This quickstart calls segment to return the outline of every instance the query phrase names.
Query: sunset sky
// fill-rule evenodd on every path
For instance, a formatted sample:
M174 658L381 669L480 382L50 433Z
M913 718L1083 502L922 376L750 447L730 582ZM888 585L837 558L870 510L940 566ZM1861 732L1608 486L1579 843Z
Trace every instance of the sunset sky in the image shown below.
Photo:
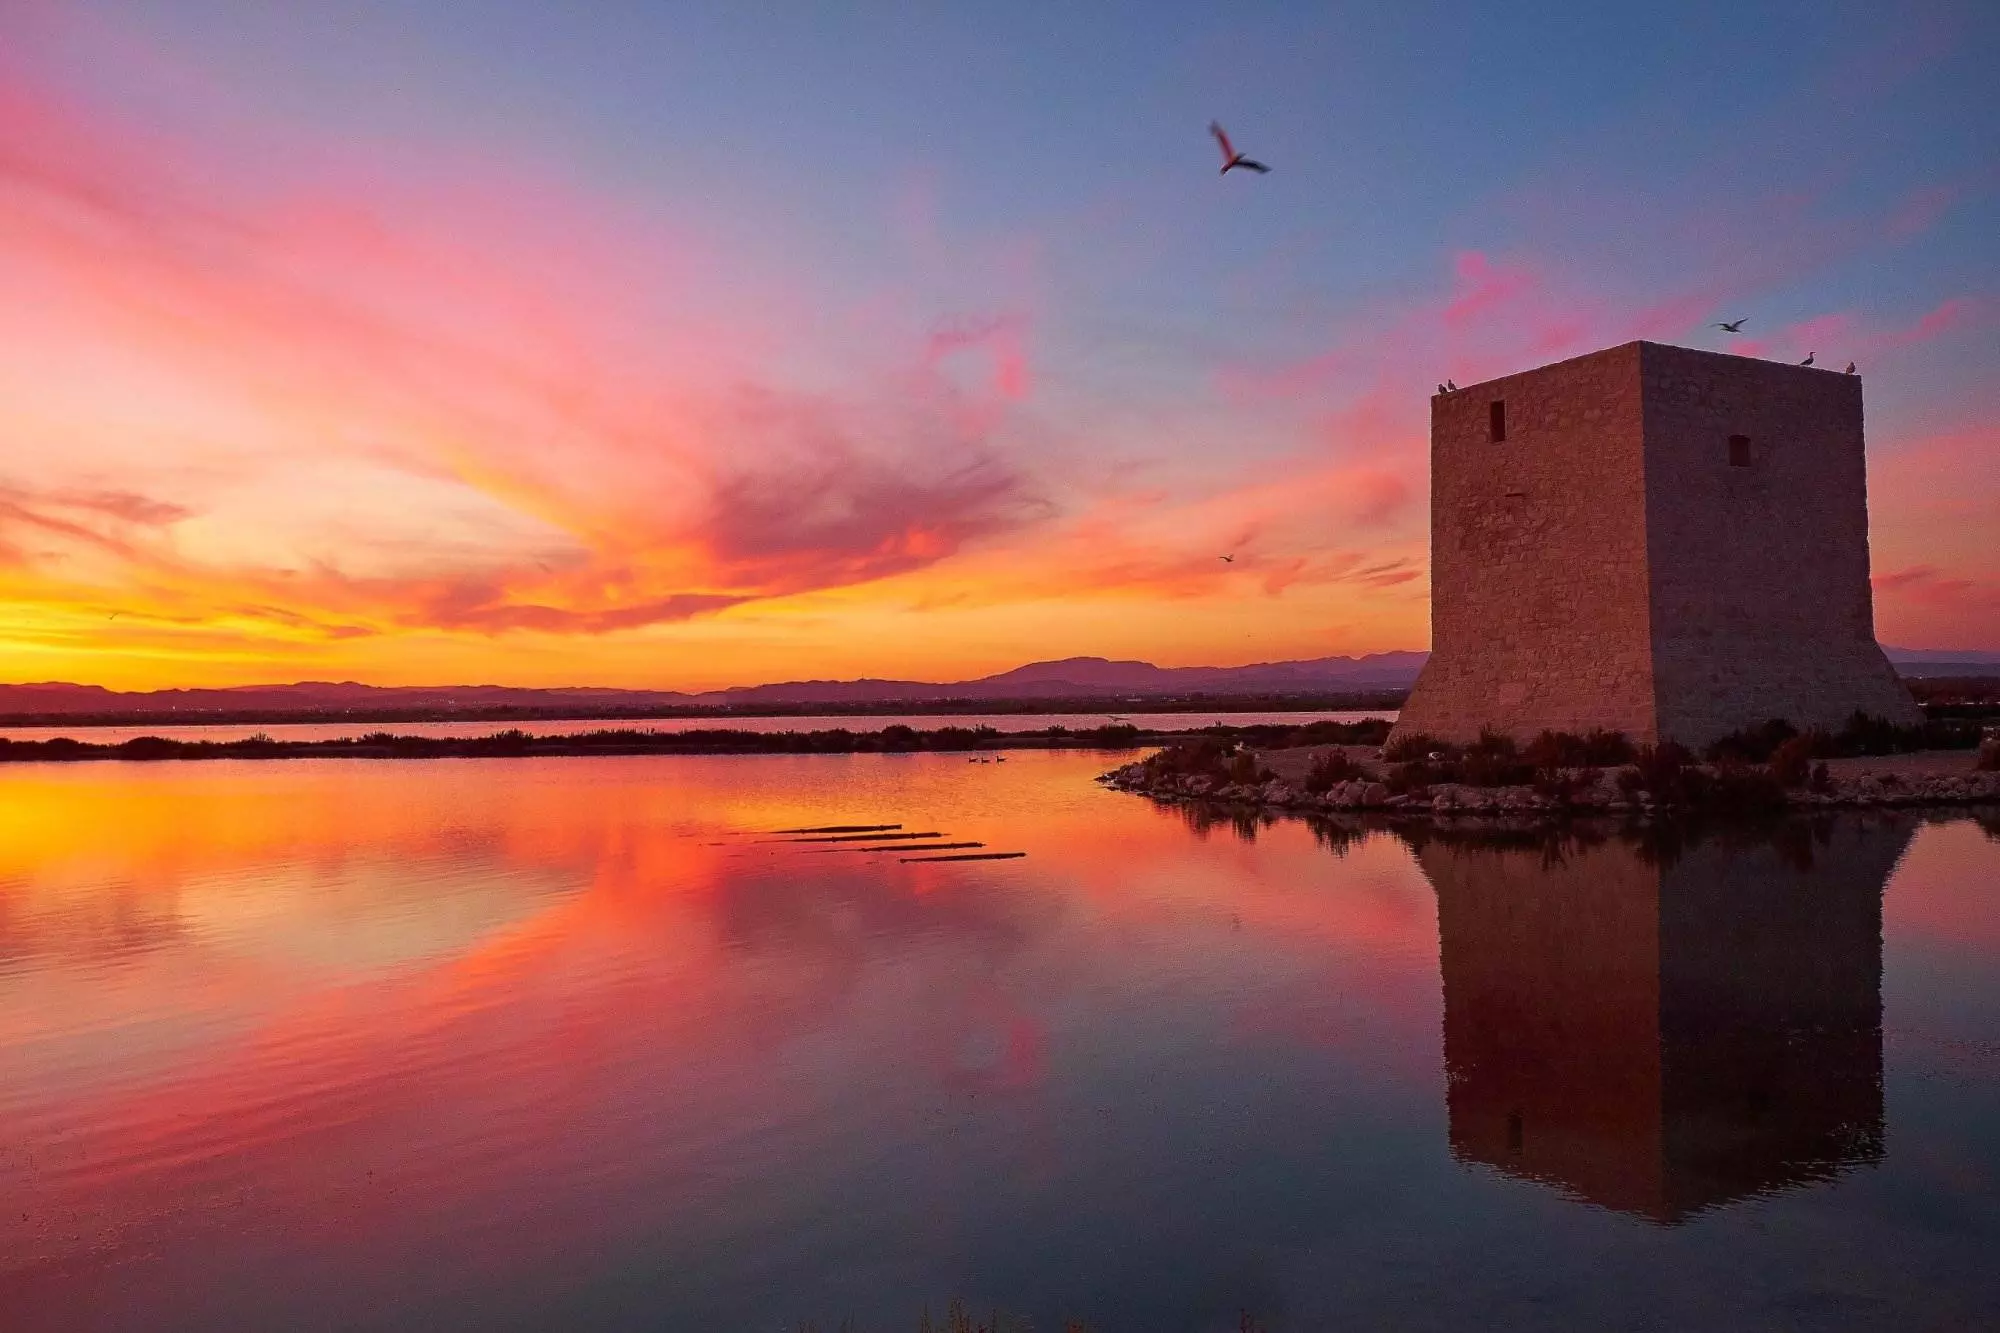
M2000 7L1987 3L1525 7L1192 4L943 6L0 0L0 681L75 680L128 688L313 679L708 687L807 677L959 678L1071 653L1220 665L1427 645L1427 399L1439 379L1471 382L1638 337L1839 367L1852 358L1866 376L1878 630L1885 643L2000 649ZM1218 177L1211 117L1275 171ZM1746 315L1742 339L1704 327Z

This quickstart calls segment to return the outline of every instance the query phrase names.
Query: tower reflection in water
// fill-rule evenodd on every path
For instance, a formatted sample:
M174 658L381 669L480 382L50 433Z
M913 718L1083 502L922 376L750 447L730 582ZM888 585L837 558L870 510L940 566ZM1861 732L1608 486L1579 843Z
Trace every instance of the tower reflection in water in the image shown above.
M1669 1223L1735 1200L1828 1179L1882 1155L1881 904L1886 880L1913 835L1908 823L1849 821L1787 826L1765 841L1711 839L1677 846L1620 839L1511 847L1428 837L1416 852L1439 903L1450 1143L1454 1157L1555 1186L1583 1201Z

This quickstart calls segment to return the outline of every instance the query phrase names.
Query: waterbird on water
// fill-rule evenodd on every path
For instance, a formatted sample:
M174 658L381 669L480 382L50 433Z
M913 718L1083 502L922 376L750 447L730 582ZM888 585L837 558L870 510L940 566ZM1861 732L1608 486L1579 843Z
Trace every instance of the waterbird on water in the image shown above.
M1803 367L1809 367L1814 365L1816 354L1815 352L1809 352L1808 356L1798 364Z
M1261 174L1268 173L1271 169L1261 162L1248 158L1236 151L1223 128L1216 122L1212 121L1209 127L1210 132L1218 142L1224 158L1224 165L1221 169L1222 174L1239 167Z
M1747 322L1747 318L1740 318L1733 321L1716 323L1712 326L1728 333L1734 334L1740 333L1743 325Z

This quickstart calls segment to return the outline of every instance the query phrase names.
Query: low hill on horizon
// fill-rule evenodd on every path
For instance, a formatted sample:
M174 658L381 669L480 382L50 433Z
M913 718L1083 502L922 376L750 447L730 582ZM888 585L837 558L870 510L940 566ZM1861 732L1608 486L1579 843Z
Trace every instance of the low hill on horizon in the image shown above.
M1105 698L1126 701L1194 695L1279 696L1408 689L1429 653L1416 650L1218 667L1161 667L1148 662L1085 656L1034 662L984 677L952 683L881 679L791 681L697 693L604 687L430 686L376 686L350 681L306 681L287 684L123 692L99 686L52 682L0 685L0 716L139 716L267 713L305 716L403 710L451 713L506 709L612 713L673 708L733 708L811 704L919 704L936 701ZM1884 648L1905 677L2000 675L2000 652Z

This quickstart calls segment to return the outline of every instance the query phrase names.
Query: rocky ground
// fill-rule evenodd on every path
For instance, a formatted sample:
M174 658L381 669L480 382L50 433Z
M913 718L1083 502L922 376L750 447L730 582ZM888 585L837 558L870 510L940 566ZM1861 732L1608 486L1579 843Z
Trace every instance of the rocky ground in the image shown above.
M1256 753L1256 767L1273 775L1259 783L1234 783L1211 776L1152 772L1140 761L1113 770L1098 779L1117 789L1169 800L1208 801L1298 811L1398 811L1408 814L1511 817L1559 813L1648 814L1658 808L1651 792L1629 790L1620 781L1621 768L1565 769L1557 791L1529 786L1479 787L1445 782L1398 794L1390 785L1392 769L1373 746L1318 746ZM1961 750L1827 760L1828 779L1822 791L1801 787L1782 790L1783 804L1797 808L1962 805L2000 802L2000 772L1978 771L1975 752ZM1339 749L1364 775L1336 784L1321 795L1304 791L1305 777L1321 756Z

